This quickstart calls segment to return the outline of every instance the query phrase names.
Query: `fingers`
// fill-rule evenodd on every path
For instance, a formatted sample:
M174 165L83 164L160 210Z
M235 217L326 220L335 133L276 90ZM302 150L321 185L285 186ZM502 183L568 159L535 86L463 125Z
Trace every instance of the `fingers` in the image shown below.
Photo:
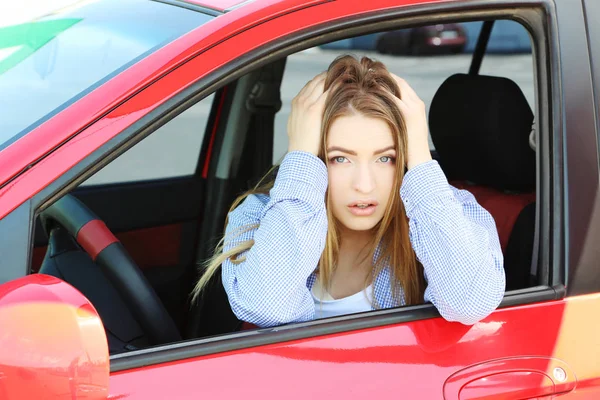
M305 151L313 154L318 155L321 144L321 132L322 114L328 92L324 92L324 86L326 75L327 74L323 73L318 75L305 85L298 95L292 101L292 108L288 120L288 151Z
M407 125L407 130L409 127L409 121L413 119L414 119L415 112L415 108L403 100L399 99L397 99L396 103L400 112L402 116L402 117Z
M396 102L399 108L402 115L406 115L410 108L402 99L397 99Z
M310 93L307 93L307 98L308 100L311 104L316 102L324 93L325 76L318 78Z
M322 72L309 81L302 89L298 94L297 98L301 99L310 98L317 98L323 91L324 83L326 76L326 72ZM317 90L319 94L315 95L315 90Z
M318 96L313 103L313 104L321 110L324 108L326 100L331 89L326 90L328 91L322 91ZM317 91L314 92L318 93Z
M391 72L391 76L394 78L398 85L400 89L401 97L405 99L408 98L414 101L421 101L421 100L412 87L402 78L392 73Z

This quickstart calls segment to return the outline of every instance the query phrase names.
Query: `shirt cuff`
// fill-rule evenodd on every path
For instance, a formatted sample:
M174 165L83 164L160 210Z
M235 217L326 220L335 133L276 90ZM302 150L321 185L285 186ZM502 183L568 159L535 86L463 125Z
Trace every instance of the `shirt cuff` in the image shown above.
M400 195L404 204L407 214L410 219L410 214L413 209L429 199L435 198L438 194L446 191L450 191L450 186L446 178L437 161L433 160L418 165L412 168L405 174L400 191Z
M276 184L281 185L286 185L289 181L300 182L310 185L320 194L325 194L328 184L328 177L327 168L324 162L316 156L308 152L298 151L293 151L286 154L278 170L276 180Z

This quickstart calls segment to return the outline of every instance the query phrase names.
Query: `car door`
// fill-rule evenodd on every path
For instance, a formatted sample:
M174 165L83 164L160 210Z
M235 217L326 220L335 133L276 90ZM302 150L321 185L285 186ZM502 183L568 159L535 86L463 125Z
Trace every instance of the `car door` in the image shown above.
M598 394L598 371L594 355L600 351L599 328L586 320L600 308L599 289L595 283L584 285L585 277L574 273L594 262L595 245L584 246L592 236L587 227L599 217L593 212L598 184L597 152L589 58L587 54L584 18L581 8L563 0L536 2L496 1L492 7L485 2L410 3L399 6L396 2L383 0L364 3L329 2L280 15L232 36L166 75L145 90L144 96L135 95L105 117L119 122L112 127L124 140L134 135L131 123L150 124L169 108L148 113L146 96L162 99L165 92L182 104L193 95L201 96L259 65L299 48L376 29L455 18L460 13L466 18L514 17L528 24L534 36L538 59L540 181L538 221L539 264L543 271L541 285L507 294L500 309L472 327L442 320L431 304L386 310L194 340L111 357L110 398L144 399L217 397L226 399L244 396L250 398L358 398L392 395L402 398L490 399L533 398L562 393L565 398L584 398ZM578 156L590 161L585 171L578 167ZM85 159L89 163L109 150L105 149ZM180 90L200 78L196 85Z
M595 139L589 130L575 128L575 119L589 127L591 107L582 106L591 96L587 62L583 28L581 10L565 2L545 3L548 7L505 11L513 2L497 2L497 15L526 18L535 33L539 59L546 61L537 71L539 75L540 149L544 152L541 183L539 229L556 232L540 240L540 262L545 268L546 284L507 294L501 308L483 321L471 327L442 320L431 306L379 311L360 318L350 316L228 335L227 340L214 338L193 342L183 347L156 349L152 357L132 354L112 357L111 391L116 396L127 395L133 398L147 398L158 393L181 398L216 395L221 398L262 397L308 398L327 396L349 398L394 394L400 398L535 398L562 393L565 398L583 398L597 392L597 370L585 349L596 352L600 349L595 327L580 341L573 341L583 325L582 315L598 309L598 287L572 293L578 295L565 298L565 274L577 268L577 245L585 238L568 224L564 237L555 226L564 226L566 213L573 218L590 218L590 209L567 204L562 191L567 185L558 178L558 172L567 169L559 154L550 150L561 144L572 151L575 141L578 149ZM222 52L238 43L250 47L257 37L289 33L301 21L306 27L346 13L361 12L331 3L281 17L220 44ZM475 4L456 3L451 5L410 8L411 16L424 18L457 10L470 13L471 17L491 15ZM588 198L577 181L569 176L567 189L583 200ZM572 238L569 257L557 249L563 248L566 234ZM398 8L389 14L381 13L383 19L402 16L408 9ZM559 46L564 39L573 44L566 55ZM558 61L573 68L568 76L558 68ZM597 168L586 172L585 179L597 178ZM596 148L582 152L597 161ZM565 131L573 138L562 144L560 137ZM546 24L532 16L538 13L548 19ZM570 41L577 37L584 42L579 46ZM552 209L552 219L543 217ZM369 4L374 12L379 4ZM568 60L581 60L575 65ZM550 178L555 189L550 191ZM146 368L148 361L155 365ZM587 86L587 91L576 90Z

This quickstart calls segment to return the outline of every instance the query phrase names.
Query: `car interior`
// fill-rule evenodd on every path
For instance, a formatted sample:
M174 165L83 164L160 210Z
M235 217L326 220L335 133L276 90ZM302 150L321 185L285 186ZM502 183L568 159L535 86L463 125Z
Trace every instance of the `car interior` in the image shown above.
M105 325L111 355L156 345L229 333L252 327L237 319L230 308L218 274L197 302L191 303L189 295L200 274L200 265L210 257L223 232L225 218L235 197L258 182L273 165L275 118L282 105L280 88L287 65L285 57L261 67L219 89L210 97L206 124L197 123L194 128L199 137L193 169L188 175L112 183L83 184L41 212L37 221L30 272L57 276L80 290L97 309ZM543 284L536 275L536 164L534 114L520 87L507 77L479 75L493 21L485 21L467 72L449 75L437 90L430 104L429 119L433 156L440 164L451 184L470 191L495 219L504 253L508 292ZM121 243L105 253L99 243L111 243L117 240Z

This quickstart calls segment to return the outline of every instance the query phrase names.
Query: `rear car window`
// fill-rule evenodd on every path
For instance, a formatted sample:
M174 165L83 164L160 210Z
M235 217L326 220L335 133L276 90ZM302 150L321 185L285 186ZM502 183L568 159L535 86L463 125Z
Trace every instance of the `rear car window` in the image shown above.
M167 43L212 19L209 15L172 5L150 0L102 0L91 2L83 2L33 21L0 28L0 149L2 149L111 77Z

